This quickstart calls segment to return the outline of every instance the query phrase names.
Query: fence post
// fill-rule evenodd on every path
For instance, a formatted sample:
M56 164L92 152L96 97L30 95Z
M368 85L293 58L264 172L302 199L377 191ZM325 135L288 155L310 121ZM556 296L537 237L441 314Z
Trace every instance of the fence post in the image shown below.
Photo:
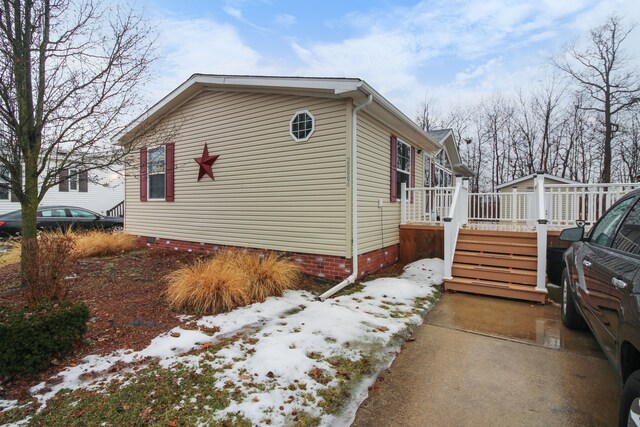
M517 220L517 211L519 207L517 205L517 188L513 187L512 191L511 204L512 222L516 222Z

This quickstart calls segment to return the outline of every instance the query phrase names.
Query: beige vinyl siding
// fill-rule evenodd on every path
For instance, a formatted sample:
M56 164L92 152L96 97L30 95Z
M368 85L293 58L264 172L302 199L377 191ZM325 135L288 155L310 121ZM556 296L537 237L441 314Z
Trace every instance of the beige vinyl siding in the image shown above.
M347 200L345 146L347 142L346 114L347 104L342 100L270 94L208 91L194 97L165 119L164 123L177 123L179 127L175 139L175 202L154 201L140 202L138 177L131 173L126 180L126 230L132 234L180 240L296 252L343 256L347 254L346 236ZM295 142L289 134L289 123L295 112L308 109L315 117L315 131L307 142ZM193 158L200 157L207 142L210 155L221 155L213 166L215 181L205 176L197 183L198 167Z
M391 157L390 148L390 139L392 132L383 125L365 113L360 113L358 117L358 201L358 229L359 253L365 253L391 245L399 243L400 202L390 202L390 161ZM415 172L415 181L417 186L422 186L423 178L423 154L418 154L416 149ZM379 209L378 204L380 198L383 202L383 207ZM402 140L411 145L411 141Z

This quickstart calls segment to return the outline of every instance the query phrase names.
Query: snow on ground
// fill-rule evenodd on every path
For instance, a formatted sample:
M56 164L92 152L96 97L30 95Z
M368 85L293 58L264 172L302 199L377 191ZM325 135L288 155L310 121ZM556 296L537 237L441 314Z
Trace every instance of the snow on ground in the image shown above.
M201 330L176 328L155 338L147 348L137 352L123 350L107 356L89 356L79 365L67 368L58 375L63 380L52 386L38 385L30 390L39 403L44 404L62 389L99 389L98 380L103 381L106 374L98 376L87 374L106 372L116 364L123 365L149 358L159 360L161 366L168 369L181 365L197 367L207 364L217 367L226 366L215 373L216 387L222 388L230 381L242 388L242 394L225 409L214 414L221 419L228 414L239 413L255 424L262 424L266 418L274 425L285 425L291 422L291 414L300 411L321 419L322 425L350 425L359 405L367 397L367 389L375 380L379 372L391 363L404 339L422 320L424 312L431 304L424 299L434 293L433 285L442 283L443 261L436 259L426 259L409 264L399 278L382 278L363 283L363 290L320 302L308 291L287 291L283 297L277 297L220 315L202 317L196 321ZM341 406L338 414L327 413L322 404L322 393L339 385L342 373L332 362L339 358L359 361L366 357L375 362L375 369L350 384L350 400ZM217 343L223 338L225 344L211 357L193 350ZM0 410L18 404L3 401Z

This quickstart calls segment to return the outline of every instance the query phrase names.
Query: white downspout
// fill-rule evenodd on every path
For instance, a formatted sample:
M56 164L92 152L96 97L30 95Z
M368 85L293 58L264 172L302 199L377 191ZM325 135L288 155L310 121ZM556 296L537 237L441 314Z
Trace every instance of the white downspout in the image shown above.
M358 276L358 210L357 187L357 113L363 108L371 104L373 100L373 96L369 94L365 102L355 107L352 111L352 142L351 165L351 179L352 201L352 274L344 280L318 297L322 301L330 297L345 287L355 282Z

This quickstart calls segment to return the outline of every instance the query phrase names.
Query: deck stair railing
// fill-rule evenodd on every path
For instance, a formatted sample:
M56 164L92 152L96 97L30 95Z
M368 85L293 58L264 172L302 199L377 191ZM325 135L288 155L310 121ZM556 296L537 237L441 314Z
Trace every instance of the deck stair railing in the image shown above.
M539 172L534 179L534 193L536 208L536 214L537 224L536 228L537 238L537 262L536 289L540 291L546 291L547 248L548 219L547 219L545 203L545 195L544 172Z
M106 211L106 216L111 217L124 217L124 206L125 202L123 201Z
M468 180L458 176L456 179L456 184L451 204L448 215L443 219L444 223L444 251L445 255L444 266L444 278L452 279L452 267L458 235L461 227L468 223L469 202L468 191Z

